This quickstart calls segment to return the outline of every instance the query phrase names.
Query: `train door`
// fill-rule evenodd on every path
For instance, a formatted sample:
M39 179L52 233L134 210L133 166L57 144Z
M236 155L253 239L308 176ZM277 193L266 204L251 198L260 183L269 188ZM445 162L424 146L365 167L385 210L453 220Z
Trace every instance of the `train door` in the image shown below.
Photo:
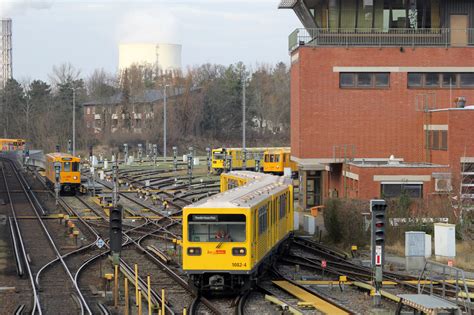
M256 208L253 212L253 217L252 222L253 220L253 225L251 225L253 230L252 245L252 258L253 262L257 261L258 257L257 258L258 253L257 248L257 239L258 233L257 233L259 225L257 219L258 215L257 212L258 212Z
M269 241L269 249L274 243L274 230L275 212L274 213L275 205L275 200L271 200L271 204L270 211L271 213L269 227L270 234Z

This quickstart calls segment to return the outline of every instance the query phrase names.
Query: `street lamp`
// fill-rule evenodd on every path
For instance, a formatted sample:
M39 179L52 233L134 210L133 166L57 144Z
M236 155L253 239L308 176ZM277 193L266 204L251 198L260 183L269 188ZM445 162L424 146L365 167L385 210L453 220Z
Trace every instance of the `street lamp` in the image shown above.
M166 160L166 156L167 156L166 152L167 143L166 145L167 135L167 97L166 88L170 86L171 85L167 84L165 85L164 86L164 105L163 124L163 153L164 163Z
M72 98L73 103L72 122L72 135L73 133L72 140L72 155L75 156L75 148L76 136L75 117L75 89L73 86L72 89L73 93Z
M242 79L242 143L243 163L243 168L245 171L246 167L246 116L246 86L247 80L246 75L244 72Z

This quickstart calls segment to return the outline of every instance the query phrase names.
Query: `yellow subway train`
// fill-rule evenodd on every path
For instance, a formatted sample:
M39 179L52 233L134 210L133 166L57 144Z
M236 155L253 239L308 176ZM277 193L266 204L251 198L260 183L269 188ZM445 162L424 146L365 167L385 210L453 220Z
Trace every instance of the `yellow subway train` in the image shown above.
M26 143L24 139L10 139L0 138L0 152L4 152L17 151L24 150L25 146L25 142Z
M75 194L79 188L81 183L80 165L81 159L66 153L61 153L57 152L55 153L51 153L46 155L45 166L45 173L46 181L49 186L54 189L56 181L56 177L55 164L59 165L60 167L59 177L60 191L61 194Z
M182 246L183 250L182 261L183 270L188 274L190 283L203 294L210 293L236 293L250 289L264 269L264 262L272 259L282 243L291 235L293 226L293 187L290 179L273 175L261 174L241 186L237 187L218 194L183 208L183 237ZM236 177L247 179L256 173L243 171L231 173Z
M240 171L234 171L227 173L222 173L220 176L220 192L224 192L231 189L242 186L253 180L261 179L266 174L256 172Z
M270 173L278 175L282 175L285 169L290 169L291 173L296 173L298 170L296 162L291 161L291 152L290 148L270 148L264 152L263 165L263 171L266 173Z

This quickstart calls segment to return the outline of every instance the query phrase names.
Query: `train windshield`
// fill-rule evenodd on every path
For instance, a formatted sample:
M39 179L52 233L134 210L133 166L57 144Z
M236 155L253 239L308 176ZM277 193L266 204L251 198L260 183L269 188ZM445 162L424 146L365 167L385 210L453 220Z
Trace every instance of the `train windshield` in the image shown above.
M73 162L72 165L72 171L74 172L78 172L80 169L80 163L76 162Z
M188 220L189 242L245 242L246 238L246 220L245 215L241 214L192 214L188 216Z
M216 160L223 160L225 158L225 154L221 152L216 152L213 154L213 158Z
M63 171L66 172L70 172L71 170L71 162L64 162L64 166Z

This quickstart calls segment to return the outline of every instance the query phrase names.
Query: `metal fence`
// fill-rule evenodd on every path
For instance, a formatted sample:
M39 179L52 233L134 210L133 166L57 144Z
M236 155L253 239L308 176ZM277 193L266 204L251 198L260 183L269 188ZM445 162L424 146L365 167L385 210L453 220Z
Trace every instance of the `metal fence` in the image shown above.
M433 29L413 29L409 28L401 29L361 29L357 28L343 29L310 29L300 28L292 32L289 36L289 50L292 51L299 47L304 45L313 46L377 46L381 47L400 46L418 46L437 47L442 46L449 47L470 46L474 45L474 28L460 30L447 28Z

